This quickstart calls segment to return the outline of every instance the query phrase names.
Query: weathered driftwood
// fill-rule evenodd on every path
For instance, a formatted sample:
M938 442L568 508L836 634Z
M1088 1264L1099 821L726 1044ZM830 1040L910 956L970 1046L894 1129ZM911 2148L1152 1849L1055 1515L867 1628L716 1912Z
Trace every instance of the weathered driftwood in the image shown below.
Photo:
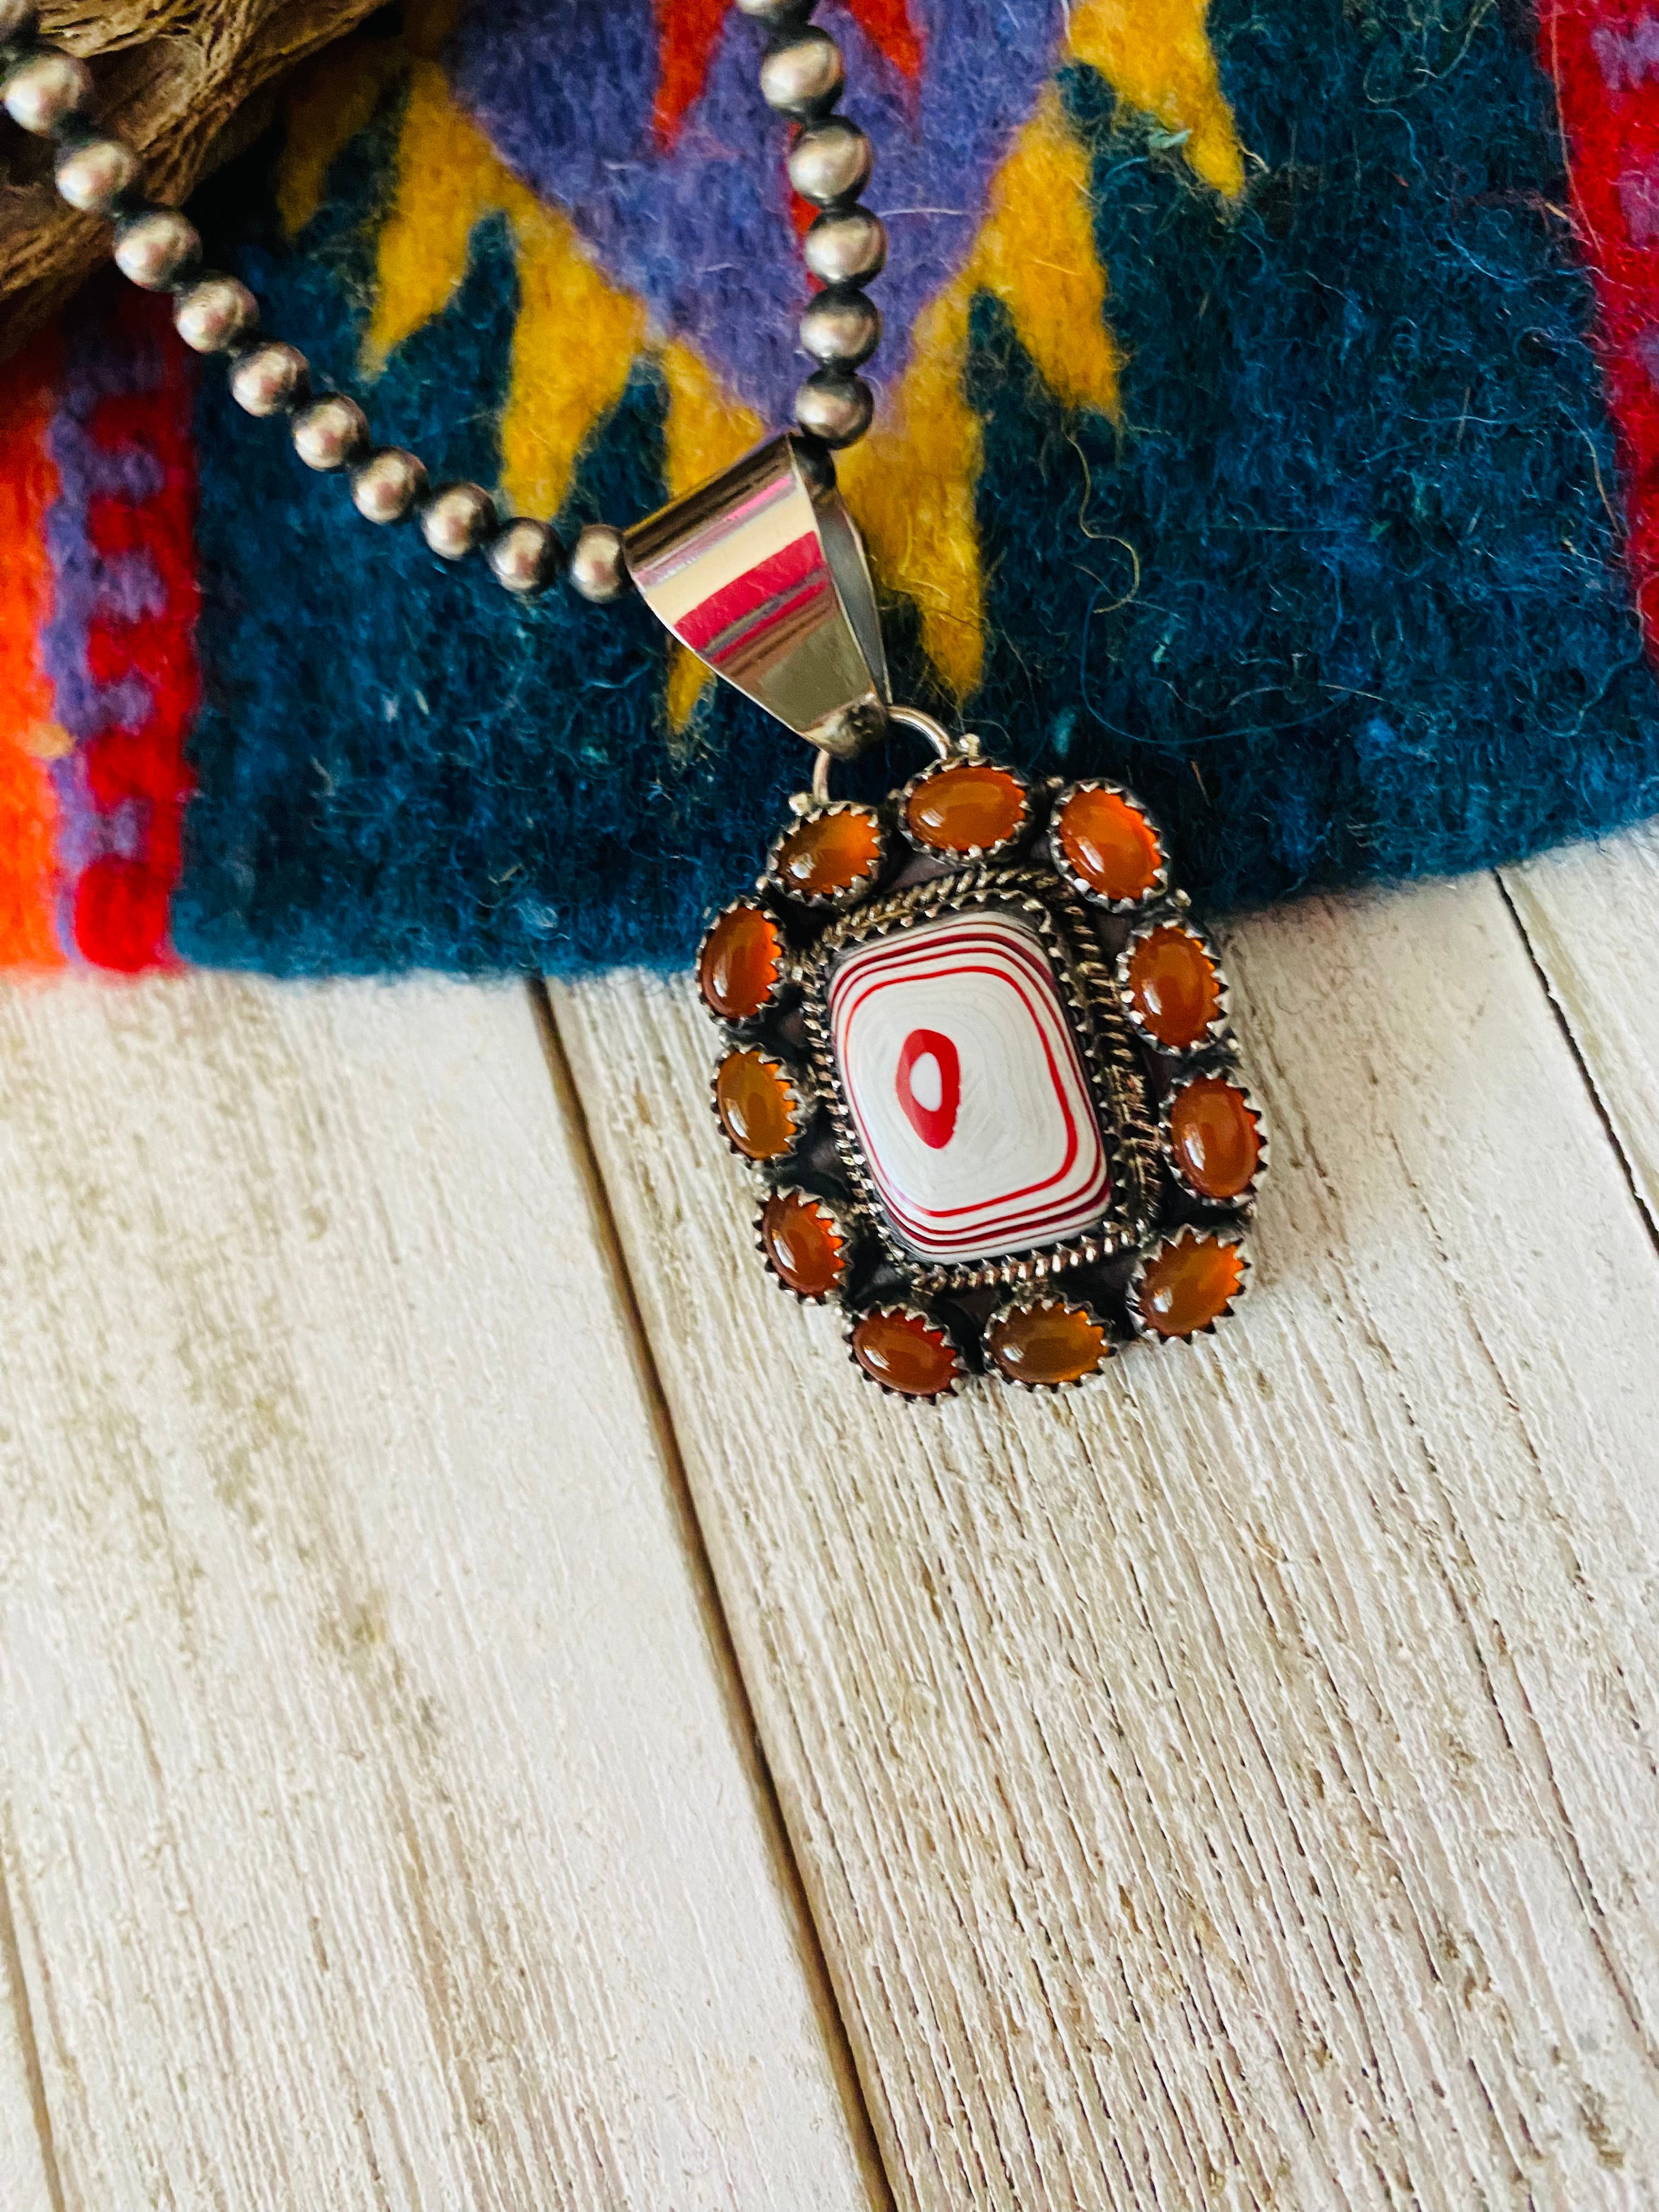
M370 13L376 0L46 0L42 30L92 62L98 82L97 112L143 153L151 193L167 202L181 198L211 163L239 110L296 63ZM17 345L98 263L107 248L107 226L64 210L52 189L44 152L0 121L0 354Z

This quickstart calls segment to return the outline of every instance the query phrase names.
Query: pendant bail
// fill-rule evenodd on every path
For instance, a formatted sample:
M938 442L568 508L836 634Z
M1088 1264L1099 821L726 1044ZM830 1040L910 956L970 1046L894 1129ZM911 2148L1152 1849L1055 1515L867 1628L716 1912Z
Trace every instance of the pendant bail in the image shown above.
M850 759L885 728L890 694L876 600L861 540L834 483L806 459L796 434L786 431L757 447L719 476L634 526L623 535L626 563L642 599L674 635L713 671L826 755Z

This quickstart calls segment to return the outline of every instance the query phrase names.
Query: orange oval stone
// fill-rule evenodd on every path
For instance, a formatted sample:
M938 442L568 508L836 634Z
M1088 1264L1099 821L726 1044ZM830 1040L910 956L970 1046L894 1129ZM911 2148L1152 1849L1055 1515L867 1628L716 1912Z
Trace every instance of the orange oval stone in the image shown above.
M1170 1112L1170 1142L1182 1176L1192 1188L1206 1197L1218 1200L1233 1199L1247 1189L1256 1173L1261 1150L1260 1128L1241 1087L1220 1076L1203 1076L1182 1085L1172 1097Z
M715 1101L720 1121L733 1145L748 1158L759 1160L778 1157L790 1150L797 1133L796 1104L782 1067L757 1050L732 1053L720 1063L715 1079Z
M829 896L848 889L873 870L881 854L880 825L872 810L849 806L809 815L783 837L770 864L770 873L784 890L807 896Z
M1058 1302L1012 1310L994 1323L986 1336L986 1350L995 1366L1012 1381L1033 1385L1055 1385L1079 1381L1099 1368L1110 1349L1105 1329L1082 1307Z
M1145 1325L1168 1338L1187 1337L1205 1328L1223 1313L1243 1284L1245 1267L1240 1249L1187 1229L1164 1244L1146 1266L1136 1300Z
M842 1239L829 1211L817 1201L798 1192L779 1192L769 1196L762 1210L760 1234L765 1252L779 1278L790 1289L804 1297L822 1298L836 1287L846 1269Z
M951 1388L957 1370L955 1355L943 1331L917 1317L894 1310L878 1310L861 1318L852 1334L852 1347L858 1364L876 1381L906 1395L926 1398L942 1395Z
M1102 896L1116 902L1143 898L1157 881L1164 861L1159 839L1145 815L1117 792L1087 788L1074 792L1065 802L1057 821L1057 833L1062 850L1076 874Z
M767 1003L779 979L782 959L781 938L775 920L757 906L737 905L718 917L705 939L698 962L698 981L704 1001L715 1014L728 1020L744 1020L758 1013Z
M906 804L907 820L913 835L922 843L937 850L957 853L994 847L1017 832L1025 817L1028 800L1022 781L1006 769L986 763L965 762L945 769L919 783Z
M1166 924L1150 932L1133 950L1126 974L1130 1000L1147 1031L1159 1042L1180 1049L1203 1040L1220 1006L1220 982L1215 967L1200 939L1182 927Z

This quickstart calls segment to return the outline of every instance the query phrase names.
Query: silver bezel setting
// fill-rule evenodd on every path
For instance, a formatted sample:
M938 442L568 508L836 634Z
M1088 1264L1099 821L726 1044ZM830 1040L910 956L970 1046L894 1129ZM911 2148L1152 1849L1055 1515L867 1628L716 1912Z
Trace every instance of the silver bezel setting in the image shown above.
M1249 1290L1253 1269L1252 1256L1242 1226L1189 1223L1173 1224L1149 1240L1139 1256L1126 1285L1125 1296L1128 1325L1140 1340L1158 1345L1191 1342L1196 1336L1214 1334L1218 1326L1235 1311ZM1162 1331L1142 1318L1139 1297L1147 1267L1162 1251L1187 1237L1238 1250L1243 1268L1237 1287L1223 1307L1200 1328L1183 1334Z
M1169 897L1170 887L1167 842L1158 818L1130 787L1107 778L1084 778L1062 787L1054 796L1045 842L1048 856L1057 874L1079 897L1103 910L1120 916L1140 912ZM1066 854L1060 837L1060 816L1066 805L1077 794L1097 791L1116 797L1143 818L1157 843L1159 858L1156 876L1146 891L1128 899L1115 899L1093 886L1075 868Z
M731 1036L709 1075L710 1107L722 1138L732 1155L748 1167L763 1174L774 1173L797 1156L809 1128L818 1098L814 1085L791 1055L757 1040ZM778 1070L793 1100L794 1133L789 1146L781 1152L761 1158L747 1152L731 1137L720 1108L718 1086L720 1070L730 1059L750 1054Z
M975 866L889 894L832 924L820 939L803 971L805 1024L817 1088L827 1108L838 1156L858 1213L919 1296L991 1285L1042 1283L1071 1269L1109 1260L1139 1246L1155 1211L1157 1138L1113 973L1097 955L1086 916L1061 884L1044 869L1002 870ZM930 1261L907 1245L894 1231L869 1170L836 1063L828 1018L828 982L837 954L873 938L896 934L922 921L988 909L1008 913L1033 930L1048 954L1085 1067L1111 1173L1111 1200L1097 1227L1046 1245L956 1266Z
M795 1182L781 1182L769 1187L760 1197L754 1215L754 1242L767 1272L782 1292L804 1304L842 1304L858 1231L855 1224L849 1220L843 1208L830 1200ZM836 1282L827 1292L803 1292L787 1281L777 1268L764 1237L764 1215L767 1207L774 1199L795 1200L811 1206L828 1216L841 1243L842 1268Z
M850 1360L860 1376L886 1394L911 1402L931 1403L957 1395L961 1383L972 1376L955 1330L943 1318L905 1298L878 1298L866 1304L846 1309L844 1334ZM953 1362L951 1379L942 1389L927 1394L905 1391L884 1382L859 1358L854 1342L857 1329L864 1321L878 1316L896 1316L921 1323L927 1331L940 1337Z
M729 902L710 921L698 944L693 971L703 1011L734 1037L741 1038L777 1010L787 998L794 983L794 960L785 930L777 915L763 898L746 893ZM735 1017L720 1013L702 994L702 963L708 944L722 921L739 909L758 913L770 924L777 938L779 951L778 971L765 999L753 1013Z
M1194 923L1184 908L1170 900L1147 913L1124 944L1115 963L1115 986L1123 1013L1139 1037L1155 1052L1183 1064L1214 1051L1228 1036L1230 1022L1230 990L1224 965L1209 935ZM1160 930L1171 928L1192 938L1200 945L1215 976L1218 993L1216 1008L1204 1033L1186 1045L1175 1045L1159 1039L1146 1024L1132 1002L1127 981L1129 966L1136 949Z
M1055 1392L1078 1388L1097 1376L1116 1354L1121 1342L1110 1321L1087 1298L1068 1297L1058 1285L1051 1291L1023 1293L1006 1298L988 1316L980 1333L986 1372L1005 1386L1027 1390ZM1055 1381L1033 1381L1008 1372L998 1361L992 1344L998 1327L1016 1313L1042 1310L1050 1307L1082 1313L1103 1338L1100 1360L1083 1375Z
M887 866L890 853L890 836L878 808L855 800L829 799L806 806L776 834L769 846L764 878L766 887L775 897L809 910L822 912L842 911L866 898ZM826 816L854 813L870 819L876 833L875 855L862 873L846 886L829 893L810 893L788 884L777 872L777 860L786 843L806 824Z
M1248 1216L1254 1212L1258 1191L1269 1166L1270 1137L1266 1114L1231 1059L1216 1056L1208 1060L1184 1066L1164 1098L1159 1111L1158 1129L1164 1160L1177 1188L1195 1204L1219 1213ZM1176 1098L1192 1083L1210 1079L1222 1081L1241 1095L1255 1126L1258 1141L1257 1165L1247 1187L1233 1198L1218 1198L1199 1190L1184 1174L1173 1141L1172 1118Z
M895 793L897 825L905 841L915 852L951 868L1002 860L1013 854L1030 836L1034 818L1036 793L1029 778L1005 763L985 759L975 744L928 763ZM944 848L928 842L911 828L908 806L913 795L927 783L957 769L981 767L1008 776L1020 789L1023 804L1022 817L1013 830L990 846L960 848Z

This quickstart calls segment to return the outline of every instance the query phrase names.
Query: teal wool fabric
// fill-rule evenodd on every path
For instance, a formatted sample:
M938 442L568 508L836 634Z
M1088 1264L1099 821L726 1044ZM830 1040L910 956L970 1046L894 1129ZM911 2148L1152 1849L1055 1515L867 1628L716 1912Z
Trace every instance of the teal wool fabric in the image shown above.
M1091 151L1095 227L1124 366L1122 424L1061 407L1024 356L1007 312L987 295L974 306L967 390L985 437L976 513L989 596L986 673L960 718L994 750L1038 773L1121 776L1164 818L1195 894L1231 907L1320 886L1488 865L1659 805L1659 709L1622 554L1618 461L1590 336L1591 296L1566 228L1558 121L1527 15L1453 0L1431 19L1400 3L1215 2L1208 28L1251 171L1241 207L1198 189L1166 140L1085 68L1066 72L1061 96ZM475 971L687 960L706 915L752 875L807 762L796 743L729 694L711 698L678 740L662 714L664 641L640 606L596 611L558 591L531 608L433 558L414 532L374 532L356 521L343 486L305 478L276 425L247 426L208 374L198 405L203 690L174 937L188 960L288 974L428 966ZM324 379L353 389L403 88L393 72L377 121L337 160L322 211L291 241L271 216L268 146L203 195L202 221ZM467 279L445 313L403 344L367 399L380 434L422 452L437 476L497 477L497 419L519 297L511 235L496 218L475 231ZM664 389L646 363L586 451L562 526L643 514L662 498ZM519 3L531 73L542 47L578 71L589 6ZM899 694L945 712L902 599L886 611ZM878 793L917 764L902 745L857 768L845 787Z

